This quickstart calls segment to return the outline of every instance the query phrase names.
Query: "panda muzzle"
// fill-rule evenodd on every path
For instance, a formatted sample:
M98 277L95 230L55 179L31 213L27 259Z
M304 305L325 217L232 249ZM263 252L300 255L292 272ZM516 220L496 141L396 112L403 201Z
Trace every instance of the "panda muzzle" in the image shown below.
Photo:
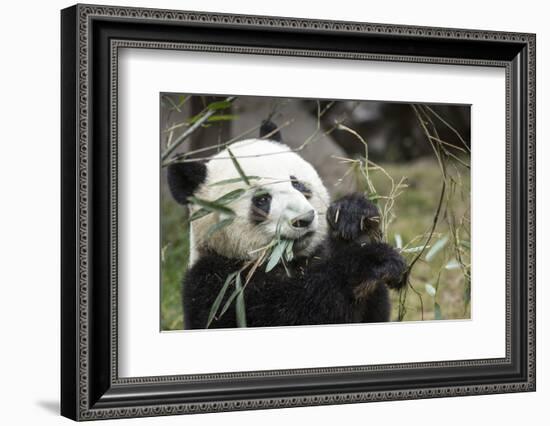
M291 226L295 228L306 228L310 226L313 222L315 218L315 210L311 210L307 212L298 216L297 216L291 220Z

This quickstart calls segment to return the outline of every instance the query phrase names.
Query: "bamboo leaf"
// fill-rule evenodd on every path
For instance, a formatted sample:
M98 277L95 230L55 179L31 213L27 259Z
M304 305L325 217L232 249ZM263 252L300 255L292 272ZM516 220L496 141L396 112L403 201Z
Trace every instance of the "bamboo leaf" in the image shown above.
M216 203L223 204L221 205L226 205L231 202L237 199L241 196L246 192L246 190L242 188L238 188L225 194L217 199L216 198Z
M161 250L161 262L164 263L165 263L166 259L166 252L169 247L170 244L169 243L165 245L164 245Z
M254 192L254 196L257 197L259 197L263 195L268 195L271 193L268 190L262 187L259 188L261 189L259 189Z
M294 240L290 240L286 248L285 253L285 258L288 262L292 261L293 257L294 257L293 248Z
M235 272L227 276L226 280L217 296L212 305L207 321L206 328L208 328L215 317L220 305L227 290L230 284L235 278L238 273L239 272Z
M227 207L224 206L222 202L218 201L219 200L211 201L207 200L196 197L189 197L189 199L192 203L205 209L212 212L218 212L232 215L233 211Z
M440 306L437 302L435 303L434 304L434 319L437 320L441 320L443 319L441 310Z
M206 123L210 123L224 121L229 121L240 118L238 115L217 114L219 115L212 115L206 118L202 124L203 127L208 127ZM205 114L202 112L190 118L186 123L184 124L188 126L197 123L201 119L205 117ZM210 115L214 112L210 111Z
M212 212L218 212L226 214L233 217L236 214L230 209L224 206L241 196L246 191L242 188L239 188L223 195L214 201L205 200L195 197L189 197L189 201L201 207L201 208L192 214L189 220L193 221L205 216Z
M203 112L201 112L191 117L186 123L186 125L190 125L195 123L204 116Z
M431 284L427 283L426 285L425 283L425 289L426 291L431 297L435 297L436 293L436 289Z
M462 268L461 267L461 265L456 259L452 259L445 265L445 269L449 270Z
M277 245L273 249L266 267L266 272L268 272L272 270L279 262L285 251L288 244L288 240L280 240Z
M190 216L189 221L191 222L198 219L203 217L211 213L213 213L212 212L203 208L201 208L195 212Z
M207 239L211 237L214 233L233 223L234 219L234 217L230 217L222 220L216 223L209 228L206 234L205 239Z
M464 298L464 310L466 313L466 310L470 302L471 298L471 282L469 277L466 277L464 287L464 294L463 292Z
M400 234L395 234L394 237L396 245L397 248L400 249L402 248L403 244L402 238Z
M415 246L417 247L413 247L402 249L401 252L404 253L414 253L422 251L423 247L424 246ZM430 247L429 245L428 247Z
M375 202L379 200L380 198L384 198L383 197L375 192L370 192L368 195L368 199L371 201Z
M232 102L226 101L228 100L225 100L221 101L216 101L211 103L206 107L210 110L214 110L215 111L225 109L231 106Z
M220 203L216 201L212 202L212 201L205 200L195 197L189 197L189 199L192 203L201 207L202 208L197 211L190 217L190 221L193 221L210 213L215 212L222 213L232 217L236 215L232 209L226 207Z
M428 252L425 257L425 260L429 262L433 259L435 255L445 247L448 241L448 237L444 235L444 237L440 239L435 243L432 246Z
M229 297L223 307L219 315L221 318L230 307L234 300L237 299L235 305L237 321L238 327L246 327L246 319L244 299L244 290L246 286L242 286L242 280L239 272L235 279L235 289Z
M232 152L228 147L227 150L230 156L234 166L242 180L246 183L246 185L250 186L250 182L245 174L236 158Z
M240 274L238 274L236 278L236 282L235 286L238 293L237 293L235 306L236 312L236 318L237 326L242 328L243 327L247 327L245 307L244 294Z
M214 187L212 186L217 186L234 183L237 183L243 180L240 178L241 177L237 178L226 179L212 183L208 186ZM258 180L261 178L258 176L247 176L248 181L254 180Z
M239 118L239 116L237 115L213 115L207 119L207 122L214 122L227 121L231 121Z
M240 289L235 288L234 290L228 298L221 310L219 315L220 317L224 315L224 313L228 310L232 303L240 292L242 291L242 288ZM240 277L240 274L236 276Z
M164 163L174 151L180 145L208 120L215 112L214 110L207 110L207 111L196 116L191 119L189 123L193 122L193 124L187 129L161 154L161 159ZM225 99L227 100L225 101L232 102L237 98L232 96ZM196 118L196 121L192 121Z

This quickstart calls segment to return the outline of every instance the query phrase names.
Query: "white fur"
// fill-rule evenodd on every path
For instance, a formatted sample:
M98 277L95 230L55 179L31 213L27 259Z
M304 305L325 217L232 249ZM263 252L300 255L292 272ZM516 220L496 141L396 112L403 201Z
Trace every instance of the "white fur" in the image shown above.
M272 141L256 139L251 139L232 144L229 148L247 176L259 176L259 180L250 180L251 187L241 180L239 182L212 186L216 182L240 177L226 149L221 151L207 163L207 177L196 193L197 197L212 201L240 187L246 190L245 195L227 205L238 214L232 224L217 231L207 239L205 237L210 227L225 217L217 213L212 213L192 223L191 258L194 262L205 248L227 257L245 259L254 257L253 251L262 248L272 241L278 230L283 237L290 239L296 239L311 231L315 231L309 242L297 255L309 255L324 238L327 232L325 216L329 201L328 193L315 169L307 162L285 145ZM250 221L250 206L254 192L261 188L268 191L272 195L271 207L267 220L258 225ZM290 226L290 220L313 209L315 213L315 219L307 229L298 229ZM306 185L313 195L308 199L292 185L290 178L291 174Z

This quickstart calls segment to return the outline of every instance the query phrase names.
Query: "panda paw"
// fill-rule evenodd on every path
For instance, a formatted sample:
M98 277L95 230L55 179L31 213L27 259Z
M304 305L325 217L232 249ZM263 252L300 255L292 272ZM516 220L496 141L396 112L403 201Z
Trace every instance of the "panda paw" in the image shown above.
M361 193L354 193L345 196L333 202L329 207L327 211L327 221L329 225L333 239L363 243L381 240L380 221L380 216L378 208Z
M377 243L369 246L369 253L365 253L367 258L371 260L372 270L367 274L375 277L377 282L382 282L392 289L400 289L406 285L408 277L408 266L403 256L390 246L384 243Z
M357 289L366 288L372 288L379 284L384 284L393 289L398 290L406 285L408 278L408 266L404 258L393 248L387 244L382 242L375 242L361 246L356 245L339 251L339 264L344 265L346 274L349 278L349 282L354 288L354 293Z

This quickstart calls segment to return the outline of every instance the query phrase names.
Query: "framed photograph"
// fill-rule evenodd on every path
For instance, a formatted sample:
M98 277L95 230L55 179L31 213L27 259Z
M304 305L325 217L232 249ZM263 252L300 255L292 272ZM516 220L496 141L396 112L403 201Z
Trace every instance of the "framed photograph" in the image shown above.
M62 342L61 413L69 419L83 420L486 394L535 390L535 34L528 34L85 5L77 5L61 11L62 85Z

